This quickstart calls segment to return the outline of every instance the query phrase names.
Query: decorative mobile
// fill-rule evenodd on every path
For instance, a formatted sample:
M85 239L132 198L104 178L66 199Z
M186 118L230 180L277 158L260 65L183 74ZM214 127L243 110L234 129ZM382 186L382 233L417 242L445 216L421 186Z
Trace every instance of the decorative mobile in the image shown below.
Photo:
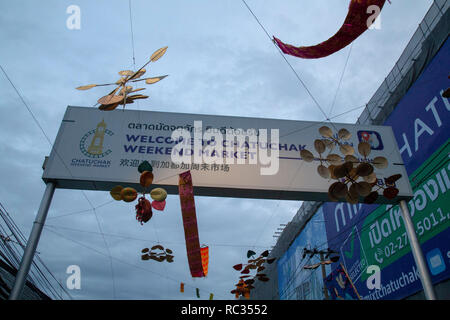
M329 39L317 45L304 47L296 47L292 45L283 43L282 41L274 37L274 41L282 51L284 53L300 58L311 59L322 58L330 55L342 49L354 41L370 27L373 14L372 5L381 12L386 0L351 0L348 13L344 23L336 34Z
M160 262L162 262L166 260L168 263L172 263L173 261L174 256L171 254L173 253L171 249L167 248L166 249L161 245L156 245L149 249L150 248L145 248L141 251L143 254L141 257L142 260L147 260L151 259Z
M236 295L236 299L241 295L248 299L250 294L250 290L254 288L253 284L256 280L252 279L243 280L251 277L250 273L252 269L257 271L255 276L259 281L266 282L270 280L265 273L261 273L265 268L264 263L272 264L277 258L267 258L269 254L269 250L265 250L257 259L249 259L247 264L238 264L233 266L234 270L241 271L242 276L240 276L240 280L236 285L236 289L232 290L231 293ZM247 253L247 258L253 257L257 254L250 249Z
M147 72L145 68L150 62L154 62L161 58L165 53L168 47L166 46L155 51L151 56L149 61L142 67L135 72L131 70L125 70L118 72L121 78L114 83L100 84L93 84L77 87L78 90L87 90L95 87L117 85L116 88L106 95L98 99L99 107L100 110L108 111L116 109L120 105L124 105L134 103L134 100L143 99L147 99L148 96L140 94L130 94L132 93L144 90L146 88L140 88L134 89L132 85L127 85L131 82L135 83L141 81L145 81L146 84L153 84L167 77L168 75L138 79Z
M202 252L200 246L198 231L194 196L192 178L190 171L187 171L179 174L179 192L185 237L188 260L190 270L192 277L205 277L208 269L207 257L208 251L204 250L204 254L202 257Z
M365 204L371 204L375 202L379 195L377 190L384 189L383 196L389 199L395 198L399 191L395 186L395 182L401 178L400 173L384 179L386 185L378 185L377 178L373 168L384 169L388 167L388 161L385 157L379 156L370 161L367 157L371 154L371 146L369 142L363 141L358 144L358 152L362 157L358 159L355 155L355 150L351 145L345 142L351 138L351 133L345 128L339 130L336 136L333 135L333 131L327 126L322 126L319 131L323 138L315 140L314 147L319 156L317 159L309 150L304 149L300 151L301 158L307 162L319 161L320 163L317 168L317 172L322 178L336 180L329 188L328 194L330 201L339 201L341 198L350 203L357 204L362 196ZM337 145L340 151L344 156L343 157L335 153L331 153ZM324 156L325 150L329 150L328 156Z
M155 188L150 193L150 197L154 200L151 202L145 198L146 190L152 184L154 177L152 171L154 170L148 161L144 161L138 166L138 171L141 173L140 178L140 184L143 188L142 196L138 200L138 202L135 207L136 213L136 218L142 225L150 220L153 214L152 208L159 211L163 211L165 207L166 203L167 192L161 188ZM123 187L119 185L113 188L110 193L113 198L118 201L132 202L136 200L138 196L138 192L134 188L128 187Z
M234 286L236 286L236 289L232 290L231 292L233 295L234 293L237 300L241 295L247 299L251 298L250 297L250 289L255 287L251 286L251 284L248 284L242 279L240 279L238 283Z

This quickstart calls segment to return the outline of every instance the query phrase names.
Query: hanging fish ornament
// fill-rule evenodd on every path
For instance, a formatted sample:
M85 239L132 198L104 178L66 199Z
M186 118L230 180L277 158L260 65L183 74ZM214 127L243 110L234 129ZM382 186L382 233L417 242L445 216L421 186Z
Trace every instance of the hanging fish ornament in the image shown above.
M283 43L282 41L275 37L272 38L283 53L300 58L309 59L314 59L326 57L344 48L350 44L365 32L373 23L385 4L386 0L351 0L349 6L348 14L343 24L337 33L329 39L319 44L312 46L306 46L296 47L292 45Z

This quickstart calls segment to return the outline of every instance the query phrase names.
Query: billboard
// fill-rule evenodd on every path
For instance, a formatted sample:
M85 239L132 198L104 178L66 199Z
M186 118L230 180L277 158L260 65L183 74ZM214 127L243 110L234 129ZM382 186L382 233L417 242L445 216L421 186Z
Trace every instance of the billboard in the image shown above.
M314 140L321 138L318 129L325 123L300 121L146 111L128 110L103 111L93 108L68 106L43 176L44 181L56 181L58 188L66 188L110 191L117 184L131 186L140 191L138 165L145 160L149 161L155 169L154 185L163 187L171 194L178 194L178 174L190 170L193 177L195 195L301 200L326 200L330 181L322 178L316 172L317 162L307 163L300 158L300 151L306 148L314 151ZM370 157L383 156L389 160L389 166L376 174L379 179L399 173L407 177L391 128L386 126L359 126L348 124L332 124L338 128L346 128L352 135L346 143L356 147L360 141L371 140L372 146ZM386 203L396 202L400 199L409 199L412 194L407 178L403 178L396 182L400 193L393 201L380 196L378 201ZM175 161L173 157L183 159Z
M302 269L306 265L311 265L320 262L320 258L317 254L311 258L308 254L303 260L303 248L312 249L316 248L323 249L327 249L327 243L324 220L322 209L318 211L305 227L303 231L297 237L283 256L278 259L277 264L278 276L279 296L280 300L324 300L323 283L323 279L321 266L314 270ZM330 265L325 266L327 274L331 271Z
M391 114L384 124L392 126L413 190L414 198L409 201L409 208L418 237L434 284L450 278L450 160L450 134L450 101L442 96L443 91L449 87L448 72L450 68L450 43L448 40ZM330 246L341 251L341 260L362 297L366 299L401 299L420 291L422 287L398 206L384 205L357 205L325 203L322 207L325 216L327 237ZM370 275L365 271L370 264L380 267L381 285L379 289L369 289L365 282Z

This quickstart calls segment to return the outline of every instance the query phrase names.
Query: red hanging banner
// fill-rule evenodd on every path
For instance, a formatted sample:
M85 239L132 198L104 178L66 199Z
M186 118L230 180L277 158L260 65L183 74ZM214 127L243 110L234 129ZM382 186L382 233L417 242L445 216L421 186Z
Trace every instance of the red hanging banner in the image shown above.
M186 171L186 172L179 174L179 192L184 228L187 253L190 270L192 277L204 277L205 275L203 269L201 252L198 231L194 197L192 179L190 171Z
M374 20L373 17L377 12L381 12L386 0L351 0L348 13L343 25L335 35L329 39L315 46L301 47L296 47L292 45L283 43L282 41L274 37L274 40L283 53L301 58L310 59L322 58L330 55L342 49L351 43L367 30Z

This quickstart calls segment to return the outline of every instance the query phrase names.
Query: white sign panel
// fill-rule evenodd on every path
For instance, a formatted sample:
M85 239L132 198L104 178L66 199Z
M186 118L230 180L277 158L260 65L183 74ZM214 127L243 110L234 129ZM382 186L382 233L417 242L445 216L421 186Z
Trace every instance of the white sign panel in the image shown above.
M98 190L110 191L116 185L133 187L140 191L138 166L145 160L153 164L154 186L163 187L171 194L178 194L178 174L190 170L193 178L194 190L196 195L273 199L328 201L328 188L334 182L318 176L317 170L318 162L307 163L300 158L300 151L305 148L314 153L314 140L322 138L317 130L324 125L337 129L346 128L352 135L346 142L356 150L360 141L369 141L372 146L370 157L384 156L389 160L389 166L382 170L374 169L381 184L383 179L395 174L401 174L402 178L395 183L400 192L394 200L378 197L378 203L393 203L413 196L391 127L358 125L285 120L145 111L129 110L102 111L95 108L79 107L68 107L43 174L43 181L55 181L59 188ZM240 141L231 135L245 133L246 138Z

